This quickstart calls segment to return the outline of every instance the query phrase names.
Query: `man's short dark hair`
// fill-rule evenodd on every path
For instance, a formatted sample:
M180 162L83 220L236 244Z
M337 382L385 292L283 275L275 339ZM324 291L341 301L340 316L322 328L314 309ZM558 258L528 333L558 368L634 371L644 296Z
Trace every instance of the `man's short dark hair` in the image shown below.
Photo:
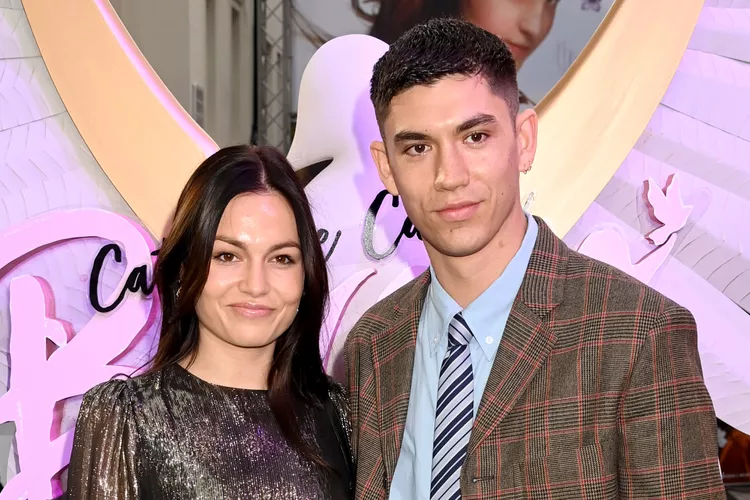
M507 46L496 36L468 22L452 18L437 18L413 27L396 40L374 66L370 94L381 131L393 97L415 86L433 84L445 77L455 75L471 77L480 75L487 81L492 91L506 100L513 118L518 114L519 95L515 62Z

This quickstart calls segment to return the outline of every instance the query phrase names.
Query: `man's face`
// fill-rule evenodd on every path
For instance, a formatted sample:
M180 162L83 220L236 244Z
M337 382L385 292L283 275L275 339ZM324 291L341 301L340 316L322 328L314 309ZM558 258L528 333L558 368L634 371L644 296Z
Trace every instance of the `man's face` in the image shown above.
M492 92L483 77L449 76L431 86L414 86L393 99L383 125L385 143L376 142L370 147L382 181L391 194L400 196L409 217L421 234L429 252L433 249L445 256L460 257L472 255L483 249L498 234L513 211L521 211L519 188L519 171L526 170L533 160L536 141L536 116L533 110L527 110L516 118L510 116L509 108L504 98Z

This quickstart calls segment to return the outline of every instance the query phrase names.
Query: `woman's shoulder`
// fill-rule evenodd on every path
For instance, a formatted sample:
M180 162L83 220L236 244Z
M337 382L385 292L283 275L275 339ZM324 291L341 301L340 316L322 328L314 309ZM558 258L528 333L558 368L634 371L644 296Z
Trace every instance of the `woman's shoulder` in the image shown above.
M114 406L122 404L127 398L129 392L128 387L130 380L126 379L112 379L97 385L90 389L84 394L82 407L86 407L103 405L104 406Z
M120 430L132 420L132 414L130 402L129 380L113 379L94 386L85 393L78 414L76 426L76 443L83 443L99 442L109 435L120 434Z
M82 412L86 409L101 407L106 408L109 410L127 407L135 399L142 400L144 394L148 393L154 387L158 387L160 378L160 372L154 372L131 377L124 375L108 380L93 387L84 394L82 406Z
M68 492L71 498L112 498L112 492L117 491L129 498L134 491L130 481L135 478L134 473L136 469L134 465L145 419L138 411L137 406L142 384L154 377L150 375L128 378L118 377L96 385L85 393L76 423L68 477ZM96 477L92 479L91 472L96 470Z

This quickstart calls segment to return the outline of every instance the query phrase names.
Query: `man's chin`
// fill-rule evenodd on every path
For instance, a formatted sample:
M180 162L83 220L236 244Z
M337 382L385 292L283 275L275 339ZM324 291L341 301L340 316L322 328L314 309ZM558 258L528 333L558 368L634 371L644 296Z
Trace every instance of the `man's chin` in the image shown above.
M456 247L452 248L448 248L439 252L445 256L455 258L462 258L469 257L478 253L481 249L481 247Z
M459 238L454 234L446 238L442 239L438 244L432 245L435 251L442 255L449 257L458 258L469 257L481 251L487 244L478 238Z

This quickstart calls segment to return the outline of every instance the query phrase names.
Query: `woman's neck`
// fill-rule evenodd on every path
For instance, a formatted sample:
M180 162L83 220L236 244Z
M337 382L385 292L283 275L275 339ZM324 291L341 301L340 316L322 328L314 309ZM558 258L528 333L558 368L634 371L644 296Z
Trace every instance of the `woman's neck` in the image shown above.
M193 359L188 358L180 362L181 366L197 377L207 382L218 385L242 389L264 390L268 388L268 376L273 358L275 343L262 347L252 348L241 347L230 344L207 332L201 332L197 349Z

